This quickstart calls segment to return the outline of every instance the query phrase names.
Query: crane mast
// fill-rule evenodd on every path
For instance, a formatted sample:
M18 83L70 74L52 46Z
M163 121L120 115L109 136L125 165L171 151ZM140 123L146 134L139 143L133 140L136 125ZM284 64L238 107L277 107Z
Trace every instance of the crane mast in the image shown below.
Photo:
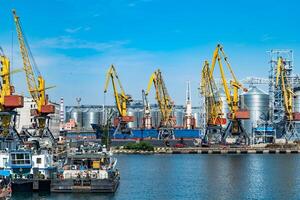
M54 105L48 104L48 95L46 95L45 90L52 87L45 88L45 81L38 69L27 42L21 25L19 17L17 15L15 10L12 10L13 18L15 23L18 40L23 63L23 69L25 73L28 90L30 94L38 108L31 111L33 113L35 121L34 127L35 131L35 136L41 137L45 136L49 136L53 143L55 140L49 128L49 123L50 117L47 115L54 113L55 109ZM28 130L23 130L26 132Z
M105 87L104 88L104 93L107 93L109 84L110 80L111 81L113 88L113 90L115 101L119 116L114 120L114 125L118 128L116 128L115 132L116 134L120 128L121 132L122 133L130 133L130 130L128 130L127 125L130 122L134 121L134 117L132 116L128 116L127 111L127 107L132 100L131 96L126 94L124 90L122 85L115 68L112 64L106 75ZM117 83L120 89L120 93L118 90L117 85Z
M230 113L228 114L229 122L223 134L222 139L224 143L229 136L236 138L236 143L249 143L249 137L242 125L241 120L245 120L250 118L249 110L241 110L239 106L239 90L242 89L246 92L247 91L237 79L225 53L222 46L218 44L214 52L212 61L212 65L210 73L210 76L212 76L215 68L216 63L218 63L221 77L222 81L222 85L225 92L226 97L226 101L228 105ZM231 75L231 80L229 85L226 77L224 68L222 62L224 60L226 66Z
M146 92L146 96L148 95L152 86L153 85L154 85L156 93L156 99L160 110L161 116L160 129L159 138L174 138L174 133L173 128L176 123L176 121L174 118L173 113L174 103L169 95L163 79L162 76L161 71L158 69L151 75Z

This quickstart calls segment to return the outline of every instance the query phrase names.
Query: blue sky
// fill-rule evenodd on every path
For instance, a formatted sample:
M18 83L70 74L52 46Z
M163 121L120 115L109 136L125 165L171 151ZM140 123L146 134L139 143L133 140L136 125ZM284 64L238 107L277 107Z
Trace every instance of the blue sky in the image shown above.
M227 1L217 0L213 1L181 0L42 0L2 0L0 11L0 44L6 53L13 61L13 67L18 68L22 67L11 11L14 7L21 18L22 25L39 68L49 85L56 85L57 87L48 91L51 100L58 101L62 95L67 104L75 104L75 98L81 95L83 104L103 104L103 90L105 79L105 74L110 64L115 64L124 87L126 91L136 99L141 99L141 90L147 86L149 77L155 69L160 68L162 72L170 94L177 104L183 104L185 97L185 84L187 80L191 80L194 105L198 100L197 88L200 81L200 75L203 62L207 59L211 60L213 51L218 43L222 44L239 79L251 76L267 77L269 67L267 50L274 49L294 49L295 73L299 72L300 43L299 10L300 3L296 0L283 2L255 0L249 1ZM24 73L19 73L12 78L17 92L27 95ZM111 89L106 98L106 103L113 104Z

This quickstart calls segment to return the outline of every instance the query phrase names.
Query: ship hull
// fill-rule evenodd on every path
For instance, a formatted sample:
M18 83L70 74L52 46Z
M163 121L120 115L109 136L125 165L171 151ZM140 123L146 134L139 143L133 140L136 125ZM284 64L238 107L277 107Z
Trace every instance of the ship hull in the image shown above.
M53 180L51 184L51 192L56 193L113 193L117 190L119 183L120 178L121 177L117 176L113 179L69 179Z

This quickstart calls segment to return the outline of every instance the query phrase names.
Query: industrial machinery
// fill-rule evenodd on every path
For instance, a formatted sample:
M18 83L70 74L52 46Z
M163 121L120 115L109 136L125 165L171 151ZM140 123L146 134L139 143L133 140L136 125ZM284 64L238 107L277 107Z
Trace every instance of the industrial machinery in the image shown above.
M229 136L234 139L233 141L234 143L243 144L241 143L248 144L249 142L249 137L242 125L241 120L246 120L250 118L248 110L244 109L240 109L239 104L239 90L242 89L245 91L247 91L237 79L230 65L227 57L224 51L222 45L218 44L214 52L213 56L212 65L210 73L210 76L212 76L214 71L216 62L218 62L219 67L223 86L225 92L226 98L227 103L230 111L228 114L229 122L225 130L224 131L222 139L224 143ZM230 81L230 86L228 85L225 73L222 62L223 59L226 65L226 66L230 73L232 78Z
M295 121L300 121L300 113L296 112L293 112L293 108L294 104L293 105L294 94L292 86L290 85L288 80L287 79L287 72L285 66L285 62L282 57L279 57L278 60L277 64L276 83L276 87L281 89L283 97L283 101L285 113L285 124L284 128L285 136L287 139L291 139L293 137L298 137L298 135L297 131L295 127Z
M159 108L161 115L161 119L159 129L159 139L175 138L174 131L174 127L176 123L176 121L173 115L174 102L172 101L170 96L169 95L163 79L161 73L162 72L158 69L151 75L146 92L146 97L149 94L152 84L154 85L156 93L156 98Z
M46 95L45 90L53 87L45 88L45 81L38 69L29 47L28 43L26 39L18 16L17 15L15 10L13 10L13 16L16 28L20 49L21 54L23 62L23 70L25 71L28 90L31 96L35 102L37 107L36 109L32 109L31 113L34 117L33 131L29 131L29 129L25 129L23 130L26 135L37 139L41 138L46 137L50 139L52 143L55 143L55 139L52 134L49 128L49 123L50 119L49 114L55 113L55 109L54 105L49 104L48 99L48 95Z
M119 116L114 119L114 126L116 127L115 132L114 134L118 133L120 129L121 134L122 133L130 134L132 132L129 130L127 126L129 122L133 122L134 121L134 117L132 116L128 116L127 109L127 107L132 100L131 96L126 94L123 88L114 66L112 64L107 73L104 91L104 93L107 93L108 88L110 80L111 80L113 88L115 101ZM118 92L117 85L118 83L120 90L120 92Z
M152 123L151 114L150 105L148 101L147 95L146 95L144 90L142 90L142 95L144 110L143 122L143 126L141 126L145 129L151 129L152 127Z
M21 143L22 141L15 127L17 113L14 109L23 107L24 103L23 96L16 95L12 94L14 93L14 88L11 84L11 74L16 72L20 70L11 71L10 66L10 60L4 55L3 51L0 46L0 59L1 69L0 74L2 81L1 80L0 101L0 138L6 140L10 139L14 140L15 139L19 139Z
M226 124L226 118L224 118L224 114L222 111L222 107L223 103L219 93L219 90L216 84L212 73L211 72L208 61L205 61L202 70L202 76L200 90L201 88L201 93L205 99L204 100L205 104L206 120L206 124L204 142L211 143L221 143L222 139L222 125Z

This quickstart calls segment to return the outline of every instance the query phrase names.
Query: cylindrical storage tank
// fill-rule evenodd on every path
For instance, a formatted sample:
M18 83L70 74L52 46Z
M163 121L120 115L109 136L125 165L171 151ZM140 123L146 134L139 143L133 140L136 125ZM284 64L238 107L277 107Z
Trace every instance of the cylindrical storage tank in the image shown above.
M83 112L83 128L86 130L92 130L92 128L91 124L99 124L99 120L100 114L99 110L98 110L95 108L91 108L86 110Z
M82 128L82 110L79 108L74 108L71 112L71 119L74 119L78 128Z
M227 117L229 112L230 112L227 102L227 99L225 93L223 89L219 89L220 98L222 102L222 111L223 115L226 120L226 124L222 125L223 129L224 128L228 125L229 121L228 117Z
M294 88L294 95L295 93L294 100L294 106L293 111L296 112L300 112L300 87L296 87L298 88Z
M139 109L137 112L138 119L137 120L137 127L139 128L143 128L143 124L144 110L143 109Z
M128 109L127 115L129 116L133 116L135 118L133 122L129 122L128 124L128 128L136 128L137 127L136 116L136 111L133 109Z
M101 110L99 112L99 124L104 125L105 121L104 119L106 118L105 114L106 116L105 111L103 111L102 107Z
M251 134L253 128L256 128L259 122L265 122L268 120L269 116L268 117L269 109L269 95L264 92L256 87L257 86L251 86L249 90L245 93L240 96L241 106L242 109L246 109L249 111L250 115L250 119L248 120L244 120L242 121L244 128L248 134Z
M196 127L194 128L200 128L201 122L201 114L198 112L197 112L193 113L193 114L195 122L194 126Z
M69 121L71 118L71 109L67 109L69 110L66 109L66 114L65 122L69 122Z
M293 112L300 112L300 87L296 87L295 89L294 87L294 95L295 93L294 99ZM296 121L296 128L299 133L300 130L300 122L298 121Z
M161 119L161 115L159 110L157 109L152 109L151 112L152 126L155 128L159 127Z
M179 127L183 127L184 123L184 111L179 109L175 110L175 114L174 112L176 119L176 126Z

